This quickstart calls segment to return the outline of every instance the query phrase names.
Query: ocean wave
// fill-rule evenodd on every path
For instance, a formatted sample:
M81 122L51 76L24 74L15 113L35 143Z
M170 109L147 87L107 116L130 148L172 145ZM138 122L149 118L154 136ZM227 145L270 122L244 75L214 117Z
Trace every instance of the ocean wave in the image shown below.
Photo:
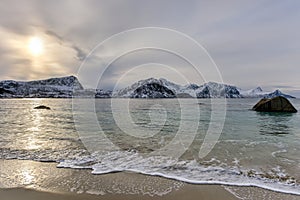
M193 184L218 184L234 186L253 186L284 193L300 195L300 186L295 179L279 167L273 168L269 171L265 172L252 169L242 169L236 166L225 166L221 162L220 165L202 165L195 160L186 161L184 160L179 160L161 156L152 156L150 157L133 152L128 152L112 151L114 152L96 153L90 156L82 157L76 160L66 160L59 163L58 167L63 168L86 169L92 169L92 173L96 175L126 171L144 174L147 175L164 177L170 179L181 181ZM210 162L218 163L214 158Z

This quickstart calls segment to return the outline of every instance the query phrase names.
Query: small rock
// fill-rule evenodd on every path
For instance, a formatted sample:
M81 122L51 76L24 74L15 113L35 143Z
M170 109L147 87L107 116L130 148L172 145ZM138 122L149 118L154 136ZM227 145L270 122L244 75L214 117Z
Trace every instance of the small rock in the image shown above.
M34 107L34 109L45 109L50 110L51 108L47 106L41 105L39 106Z

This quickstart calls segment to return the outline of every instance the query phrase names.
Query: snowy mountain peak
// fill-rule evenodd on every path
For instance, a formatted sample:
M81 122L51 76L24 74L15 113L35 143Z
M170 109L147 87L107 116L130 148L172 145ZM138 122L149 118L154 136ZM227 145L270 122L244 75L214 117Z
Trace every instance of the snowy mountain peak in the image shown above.
M46 79L42 80L28 81L27 82L23 81L13 81L9 80L0 82L0 97L7 97L11 98L18 97L18 98L23 97L46 97L65 98L72 97L73 91L79 90L83 90L83 87L75 76L66 76L68 77L54 78Z
M265 95L264 97L267 98L273 98L278 96L282 96L286 98L296 98L294 96L288 95L283 93L278 89L273 92Z
M32 81L24 82L25 84L29 84L33 86L38 86L45 85L53 87L65 87L62 89L71 90L82 90L83 88L79 81L78 80L75 76L71 75L71 76L62 77L58 78L53 78L41 80Z
M152 78L148 78L148 79L138 81L132 85L118 91L114 91L113 96L114 97L118 97L137 98L170 98L175 97L175 93L179 86L163 78L159 79Z
M240 89L239 90L240 93L243 97L248 98L257 98L261 97L267 93L264 93L261 87L258 87L256 88L244 91Z
M197 95L198 98L241 98L240 92L239 91L236 86L233 86L221 83L211 82L207 82L209 83L205 83L202 87L202 91L198 92Z
M257 88L253 90L256 92L262 92L263 91L261 87L257 87Z

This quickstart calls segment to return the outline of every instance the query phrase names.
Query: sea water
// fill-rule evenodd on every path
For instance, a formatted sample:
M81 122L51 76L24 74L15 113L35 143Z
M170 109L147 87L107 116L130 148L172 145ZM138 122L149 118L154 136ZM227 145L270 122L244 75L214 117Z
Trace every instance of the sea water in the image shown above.
M252 111L252 106L260 99L229 99L223 100L195 99L49 99L0 99L0 159L23 159L39 161L51 161L58 162L58 167L81 168L93 169L92 174L99 175L119 171L131 171L151 175L156 175L197 184L216 184L256 186L286 193L300 194L300 113L263 113ZM38 105L50 106L52 110L42 110L32 109ZM212 145L205 154L199 153L207 142ZM300 100L292 99L291 101L298 110L300 107Z

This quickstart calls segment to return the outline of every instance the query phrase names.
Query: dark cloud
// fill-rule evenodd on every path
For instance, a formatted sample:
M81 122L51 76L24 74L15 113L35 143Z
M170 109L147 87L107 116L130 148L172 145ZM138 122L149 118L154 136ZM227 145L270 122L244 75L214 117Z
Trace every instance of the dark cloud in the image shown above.
M65 39L64 38L53 31L49 30L47 30L44 32L48 35L57 39L61 45L63 45L67 46L71 48L76 51L76 57L74 57L80 61L83 61L86 57L87 54L86 54L84 50L74 44L73 44Z
M72 45L72 48L76 51L77 55L76 53L77 57L76 57L79 61L83 61L86 57L87 55L82 49L75 45Z
M52 31L48 30L45 31L46 34L55 38L60 42L63 43L64 41L63 37L60 36L56 33Z

